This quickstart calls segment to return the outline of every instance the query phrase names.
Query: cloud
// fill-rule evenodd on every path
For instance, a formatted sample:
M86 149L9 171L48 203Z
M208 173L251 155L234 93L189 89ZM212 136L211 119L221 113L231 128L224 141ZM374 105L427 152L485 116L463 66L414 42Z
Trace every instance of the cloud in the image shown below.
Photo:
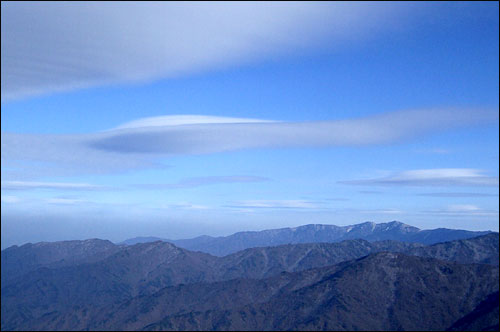
M1 65L2 99L20 98L32 95L126 82L140 82L163 78L169 78L261 60L321 47L330 47L364 39L385 30L400 29L403 24L409 24L417 11L428 6L391 3L366 5L361 3L325 2L286 2L207 3L171 2L78 2L69 4L62 2L1 2Z
M143 118L120 125L113 130L136 128L151 127L174 126L197 124L212 124L235 123L252 123L275 122L271 120L266 120L246 118L221 117L217 116L189 115L170 115L164 116Z
M68 198L63 198L57 197L59 198L50 198L45 200L46 203L51 204L56 204L71 205L85 203L89 203L89 201L80 199Z
M423 211L424 214L440 215L453 216L498 216L499 211L493 210L486 210L479 207L475 205L469 204L457 204L453 205L449 205L441 209Z
M87 141L95 135L57 135L35 134L20 134L1 132L1 144L2 180L17 179L29 180L45 176L68 176L84 174L106 174L148 168L163 168L168 167L145 155L136 156L132 153L126 156L122 154L105 152L90 148L85 145Z
M380 208L376 209L366 208L341 208L335 210L335 213L339 214L343 214L347 213L351 215L354 214L358 214L363 215L367 214L378 215L385 215L390 214L388 215L402 214L406 214L408 213L404 211L399 209L393 208Z
M351 199L347 198L337 197L339 198L326 198L325 201L348 201Z
M482 110L462 109L429 109L393 112L360 118L332 121L297 122L242 122L192 123L184 125L159 125L115 130L97 134L87 140L87 146L96 150L125 153L163 154L168 155L188 153L209 153L236 150L247 148L327 146L348 146L382 144L398 142L431 132L439 132L446 129L492 122L498 118L498 112Z
M431 169L413 170L396 173L390 176L382 178L361 180L339 181L342 184L353 185L376 186L498 186L499 182L498 177L493 177L484 175L482 170L462 168L451 168L447 169Z
M21 199L19 197L10 195L1 195L1 202L4 203L17 203L21 201Z
M268 181L269 179L264 177L252 176L209 176L205 177L197 177L187 178L180 181L176 183L168 184L137 184L133 186L137 188L148 189L172 189L191 188L208 185L228 183L247 183Z
M402 214L405 212L395 209L374 209L370 210L361 210L357 211L360 213L367 214Z
M193 204L189 203L179 203L177 204L171 204L163 205L162 209L163 208L170 209L191 210L206 210L211 209L211 207L206 205Z
M488 197L498 197L498 194L478 193L467 193L447 192L437 192L435 193L423 193L417 194L418 196L437 197Z
M1 181L1 188L7 190L18 190L41 189L53 189L76 190L98 190L103 189L106 187L84 183L66 183L56 182L58 183L50 182L38 182L16 181Z
M313 209L322 208L315 202L303 200L244 200L242 201L238 201L226 206L232 208L254 208L287 209Z
M449 205L447 209L448 211L453 212L464 212L479 211L480 209L480 208L474 205L467 204L463 204L461 205Z
M434 148L430 149L421 149L416 151L416 152L421 153L440 154L450 154L452 151L448 149L438 148Z
M66 135L21 134L1 132L2 168L6 167L8 171L2 172L2 179L18 179L29 175L33 177L93 173L113 173L127 170L166 167L159 160L163 157L185 154L204 154L255 148L354 146L397 143L449 129L482 124L496 123L499 113L493 110L467 109L426 109L392 112L357 118L340 120L307 122L284 122L250 119L199 116L195 115L173 116L139 119L106 131L88 134Z

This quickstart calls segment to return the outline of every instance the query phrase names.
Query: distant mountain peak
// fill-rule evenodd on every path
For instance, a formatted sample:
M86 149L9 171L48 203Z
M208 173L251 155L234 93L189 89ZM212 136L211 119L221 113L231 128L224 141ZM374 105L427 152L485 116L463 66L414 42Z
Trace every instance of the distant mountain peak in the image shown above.
M422 231L418 228L398 221L390 221L392 222L384 223L380 223L375 225L375 228L380 231L387 231L396 230L403 233L417 232Z
M286 244L325 242L329 243L338 242L345 240L362 239L369 241L375 241L392 240L425 244L432 244L451 240L464 239L488 233L489 232L476 232L461 230L444 229L430 230L425 230L394 220L386 223L377 223L370 221L352 225L342 226L327 224L308 224L294 227L254 231L238 232L228 236L213 237L209 236L200 236L190 239L170 240L153 237L136 238L125 241L119 244L128 245L144 242L163 241L172 243L178 247L196 251L200 251L218 256L224 256L244 249L256 247L274 246Z
M180 250L182 249L169 242L164 241L160 240L156 240L158 241L150 242L138 243L132 246L134 248L143 251L141 252L145 252L153 250Z

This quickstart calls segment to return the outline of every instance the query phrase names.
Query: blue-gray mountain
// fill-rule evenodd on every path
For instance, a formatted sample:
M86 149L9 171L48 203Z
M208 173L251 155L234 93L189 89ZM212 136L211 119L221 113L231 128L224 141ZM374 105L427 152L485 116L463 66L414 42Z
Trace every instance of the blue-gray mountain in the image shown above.
M370 241L390 240L426 244L430 244L461 239L465 239L485 234L489 231L479 232L441 228L430 230L424 230L396 221L381 223L377 224L370 222L347 226L343 226L312 224L298 227L249 232L239 232L229 236L221 237L202 236L191 239L171 240L154 237L142 237L125 240L122 244L133 244L160 240L172 243L179 247L191 250L205 252L219 257L249 248L258 247L274 246L284 244L327 242L338 242L351 239L362 239Z
M98 261L118 251L119 247L107 240L93 239L79 241L41 242L34 244L29 243L21 246L13 246L6 249L1 252L1 279L2 287L7 284L10 280L14 280L22 275L42 267L57 267L68 266L81 263Z
M476 307L473 311L460 319L451 326L448 330L453 331L499 331L500 327L499 320L499 293L498 291L491 294Z
M498 267L483 265L464 265L428 258L414 257L396 253L383 252L326 268L311 270L264 280L252 281L258 285L252 285L247 288L241 285L231 285L227 282L216 295L233 299L231 305L200 309L186 313L168 314L158 322L145 326L144 330L300 330L352 331L357 330L384 331L407 330L446 330L465 312L471 312L491 294L498 290ZM245 306L238 303L242 297L250 297ZM148 298L144 300L148 309L153 311ZM165 301L170 295L167 291L159 301Z
M220 282L183 284L164 288L157 292L102 306L76 306L64 311L50 311L13 329L42 330L444 330L472 315L483 302L492 300L491 295L498 291L498 267L482 264L461 264L428 258L409 256L398 253L382 252L330 266L291 273L286 272L264 279L234 279Z
M478 327L476 317L489 317L488 327L499 323L489 311L484 315L484 307L494 312L496 303L490 295L498 290L499 237L497 232L472 238L428 245L388 240L371 242L359 239L333 243L308 243L252 248L222 257L187 250L161 241L131 245L116 245L104 240L69 241L15 246L2 251L1 330L127 330L150 329L364 329L444 329L459 326ZM422 317L437 315L426 323L416 326L416 314ZM383 307L386 311L365 311L371 308L364 301ZM321 312L323 307L331 311Z

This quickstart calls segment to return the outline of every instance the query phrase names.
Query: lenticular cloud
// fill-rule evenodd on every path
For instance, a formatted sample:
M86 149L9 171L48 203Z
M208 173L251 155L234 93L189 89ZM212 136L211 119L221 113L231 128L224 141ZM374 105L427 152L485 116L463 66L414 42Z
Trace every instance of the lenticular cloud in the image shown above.
M340 146L359 146L398 143L449 129L497 122L498 112L473 109L432 109L392 112L366 117L332 121L298 122L273 121L260 119L234 118L196 115L184 115L157 117L140 119L123 124L109 130L90 134L72 135L49 135L2 133L2 168L2 178L9 177L16 179L20 176L63 175L77 173L107 173L123 170L162 167L157 161L163 157L186 154L204 154L255 148L298 148ZM394 182L398 179L385 179Z
M175 116L148 118L134 121L118 127L114 130L99 134L87 140L88 147L99 150L123 153L166 154L164 155L220 152L250 148L303 147L328 146L353 146L394 143L414 138L418 136L451 128L488 122L497 117L497 112L465 109L432 109L395 112L360 118L332 121L300 122L282 122L251 119L196 116Z

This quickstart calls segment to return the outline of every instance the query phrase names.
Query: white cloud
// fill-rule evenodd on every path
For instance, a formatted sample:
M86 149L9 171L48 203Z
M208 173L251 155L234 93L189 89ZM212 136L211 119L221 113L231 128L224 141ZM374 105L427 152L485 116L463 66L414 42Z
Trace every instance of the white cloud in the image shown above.
M86 146L86 141L94 137L94 134L88 135L64 135L20 134L1 132L1 141L2 180L18 179L29 180L45 176L69 176L83 174L102 174L120 172L137 169L152 168L163 168L167 166L157 162L150 157L142 154L137 156L132 153L128 155L100 151Z
M418 196L439 197L449 198L450 197L498 197L498 194L480 193L468 192L470 193L449 192L436 192L434 193L424 193L418 194Z
M17 203L21 201L21 199L19 197L10 195L1 195L1 202L6 203Z
M88 203L88 201L80 199L66 198L50 198L45 200L45 202L51 204L56 204L71 205L84 203Z
M419 9L428 8L425 4L375 3L368 5L355 2L259 2L230 3L222 2L76 2L1 2L1 79L2 99L19 98L32 95L117 83L146 81L162 78L168 78L290 54L320 47L333 47L370 37L384 30L399 30L405 25L411 25Z
M358 212L365 214L402 214L405 212L395 209L374 209L372 210L361 210Z
M448 211L453 212L464 212L479 211L480 209L480 208L474 205L468 204L460 204L458 205L449 205L447 209Z
M87 173L109 173L134 169L166 167L158 162L161 157L183 154L196 154L213 153L253 148L309 147L336 146L353 146L396 143L453 128L481 124L496 123L499 112L475 109L431 109L403 111L379 114L367 117L332 121L302 122L268 122L261 120L195 116L162 117L141 119L122 125L122 129L114 129L98 133L74 135L54 135L1 133L2 168L7 167L8 171L2 172L2 179L19 179L19 176L68 175ZM400 179L394 178L392 182L402 182L409 177L418 178L421 174L406 173ZM474 181L481 181L479 177L472 176ZM422 175L438 177L428 173Z
M80 183L42 182L15 181L14 181L1 181L1 189L12 190L16 190L39 189L53 189L76 190L97 190L102 189L105 187L84 183Z
M443 215L453 217L471 217L475 216L480 217L485 217L498 216L499 213L498 210L487 210L472 204L452 204L440 209L438 209L423 211L424 214L437 215Z
M211 209L211 207L206 205L195 204L183 202L180 203L163 205L163 208L170 209L192 210L206 210Z
M498 177L486 176L483 170L463 168L448 168L444 169L426 169L405 171L397 173L387 177L382 178L344 181L338 181L342 184L372 186L498 186L499 182Z
M125 123L113 129L125 129L147 127L175 126L197 124L211 124L234 123L248 123L271 122L275 121L258 119L244 118L223 117L215 116L188 115L167 115L169 116L148 117Z
M438 148L434 148L430 149L421 149L416 151L416 152L421 153L440 154L450 154L452 151L448 149Z
M492 122L498 118L498 112L478 109L428 109L424 110L411 110L387 113L361 118L332 121L302 122L263 122L259 120L251 122L247 119L243 122L236 122L231 118L212 118L210 123L195 123L196 116L192 116L188 125L161 125L163 120L156 126L151 126L151 119L146 119L149 126L110 131L93 135L86 141L89 147L99 150L122 153L153 153L160 154L209 153L251 148L283 147L332 146L366 145L390 143L408 139L431 132L437 132L451 128Z
M322 208L317 203L309 201L303 200L245 200L234 202L226 207L239 208L261 208L286 209L290 208L295 209L313 209Z
M267 181L270 179L256 176L207 176L205 177L194 177L183 179L176 183L166 184L157 183L153 184L138 184L133 186L137 188L150 189L171 189L192 188L202 186L215 184L234 183L243 183L260 182Z

